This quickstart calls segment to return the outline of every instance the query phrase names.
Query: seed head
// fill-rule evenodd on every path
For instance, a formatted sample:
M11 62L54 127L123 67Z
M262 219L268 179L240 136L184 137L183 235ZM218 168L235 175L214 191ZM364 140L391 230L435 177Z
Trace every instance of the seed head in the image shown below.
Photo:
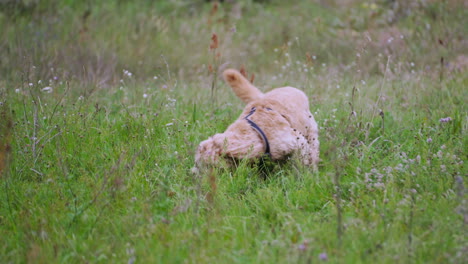
M216 34L217 33L213 33L211 39L210 50L214 50L218 48L218 38Z

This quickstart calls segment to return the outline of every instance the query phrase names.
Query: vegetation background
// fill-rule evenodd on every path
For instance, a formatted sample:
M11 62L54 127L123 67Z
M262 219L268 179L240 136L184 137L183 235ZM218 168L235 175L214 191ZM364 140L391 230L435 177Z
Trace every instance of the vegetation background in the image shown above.
M468 259L466 168L468 145L467 126L468 4L463 0L350 0L334 1L226 0L220 3L197 0L143 1L1 0L0 8L0 263L315 263L462 263ZM195 150L199 142L224 129L237 117L244 105L219 78L220 71L229 67L240 68L263 90L288 84L301 89L310 97L311 109L320 126L321 160L319 172L314 173L292 161L285 165L273 167L264 179L257 168L242 164L235 170L222 169L200 174L192 173Z

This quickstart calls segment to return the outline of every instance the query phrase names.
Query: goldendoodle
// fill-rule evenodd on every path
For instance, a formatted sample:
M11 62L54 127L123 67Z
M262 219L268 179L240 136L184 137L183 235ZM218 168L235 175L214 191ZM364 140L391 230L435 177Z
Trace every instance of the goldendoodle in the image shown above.
M319 160L319 151L318 128L313 116L309 109L308 99L304 92L292 87L277 88L264 94L244 77L238 70L228 69L223 72L224 79L230 85L237 96L247 104L244 110L238 119L228 127L224 133L216 134L199 144L195 158L197 167L204 165L217 165L223 160L229 161L241 159L255 160L265 155L270 156L274 161L284 160L291 156L296 155L304 165L311 166L315 168Z

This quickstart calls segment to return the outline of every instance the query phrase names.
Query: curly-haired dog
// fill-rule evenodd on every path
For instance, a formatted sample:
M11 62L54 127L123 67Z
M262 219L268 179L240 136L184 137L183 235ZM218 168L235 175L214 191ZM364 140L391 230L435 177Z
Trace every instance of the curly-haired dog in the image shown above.
M204 165L216 165L222 159L230 160L237 159L257 159L266 154L270 156L272 160L283 160L296 153L303 164L316 168L319 158L319 151L318 128L313 116L310 111L307 96L301 91L292 87L277 88L264 94L247 80L238 70L228 69L223 74L225 81L230 85L237 96L248 104L238 119L228 127L224 133L216 134L199 144L195 158L197 166Z

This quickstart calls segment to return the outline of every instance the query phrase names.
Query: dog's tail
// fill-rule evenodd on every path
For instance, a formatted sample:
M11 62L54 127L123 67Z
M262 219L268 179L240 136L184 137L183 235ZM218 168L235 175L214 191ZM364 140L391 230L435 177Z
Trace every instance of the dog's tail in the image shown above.
M224 80L230 85L235 93L240 99L246 103L261 98L263 95L263 93L245 78L239 71L232 69L228 69L223 72Z

